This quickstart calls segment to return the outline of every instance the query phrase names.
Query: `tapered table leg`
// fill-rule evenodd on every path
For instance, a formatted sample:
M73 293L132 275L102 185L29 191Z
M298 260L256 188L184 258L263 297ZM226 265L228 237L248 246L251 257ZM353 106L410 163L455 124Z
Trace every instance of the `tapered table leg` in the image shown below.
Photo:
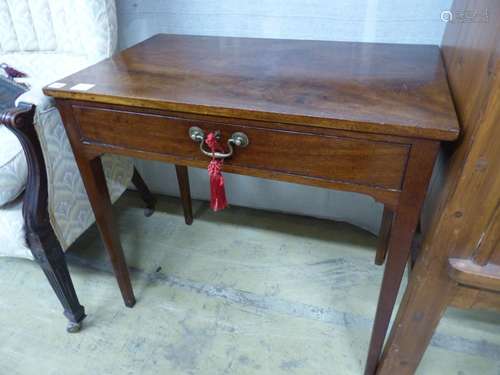
M100 156L89 160L81 156L75 155L80 172L92 207L95 215L97 225L109 256L125 305L131 308L135 303L135 299L132 288L128 269L113 215L112 206L101 161Z
M132 182L137 189L143 200L146 204L146 207L144 211L144 216L149 217L154 213L157 200L150 191L147 185L138 171L134 166Z
M389 240L393 221L393 213L388 207L384 207L382 221L379 236L379 242L377 248L375 259L375 264L379 265L383 265L385 261L387 253L388 245Z
M191 225L193 221L192 206L192 202L190 192L189 180L187 167L183 166L175 165L176 172L181 200L184 214L185 222L187 225Z
M421 141L413 146L410 152L409 160L398 207L395 212L388 245L388 254L381 287L365 370L365 375L371 375L375 373L400 285L404 270L410 254L411 245L430 178L439 146L439 142Z
M421 360L438 324L448 305L453 295L457 284L450 278L446 277L448 269L447 256L436 256L435 252L426 249L427 254L422 254L418 260L412 273L408 288L405 293L400 306L377 369L377 375L389 375L393 374L404 375L414 374Z

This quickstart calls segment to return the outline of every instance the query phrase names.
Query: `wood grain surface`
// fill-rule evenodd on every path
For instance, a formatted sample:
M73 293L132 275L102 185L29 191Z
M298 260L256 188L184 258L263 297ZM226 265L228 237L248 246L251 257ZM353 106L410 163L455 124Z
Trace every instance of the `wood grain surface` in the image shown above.
M387 237L378 252L388 254L365 371L369 375L375 372L427 188L441 140L455 139L458 134L458 125L438 47L428 46L185 36L158 35L62 81L66 86L59 90L45 88L45 93L55 97L84 180L126 304L130 306L135 301L126 269L122 250L111 215L111 206L104 185L102 166L96 162L104 152L174 163L178 166L206 167L211 157L200 152L199 144L190 139L188 129L195 125L206 133L219 130L224 144L234 132L243 132L249 137L247 148L237 147L224 164L224 171L369 194L384 204L393 214L393 220L387 219ZM76 90L73 85L90 84L87 90ZM184 207L189 198L185 188Z
M250 144L244 148L235 148L234 156L227 160L225 164L289 174L341 182L391 190L400 191L408 157L410 145L330 135L318 135L313 133L299 132L282 129L273 129L251 126L237 122L230 124L221 123L214 120L197 121L193 119L156 115L127 111L123 108L114 110L76 105L72 107L83 140L92 143L105 144L130 149L168 155L189 160L196 159L208 163L209 159L200 152L198 143L189 138L188 131L191 126L198 126L207 134L211 131L220 131L223 140L227 140L234 132L243 132L250 138Z
M60 89L46 87L43 92L54 97L97 102L238 118L309 125L374 133L421 137L442 140L454 140L458 135L459 130L438 46L287 40L169 35L159 34L91 67L61 80L66 86ZM73 86L80 83L95 84L89 91L71 90Z

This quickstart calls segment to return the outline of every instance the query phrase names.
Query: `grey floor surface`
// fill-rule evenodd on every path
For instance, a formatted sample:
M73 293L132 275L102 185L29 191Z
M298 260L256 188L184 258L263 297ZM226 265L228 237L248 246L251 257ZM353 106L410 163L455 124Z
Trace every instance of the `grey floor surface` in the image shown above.
M179 200L162 197L154 217L144 218L137 195L129 193L118 202L116 210L125 250L132 272L133 283L138 302L133 309L125 309L95 226L86 232L68 252L69 263L78 294L88 313L83 330L77 334L66 334L61 308L37 265L32 261L0 258L0 375L136 374L362 374L383 268L373 265L376 237L347 224L235 207L216 214L210 211L206 203L195 202L195 223L189 227L184 225ZM419 369L418 374L500 374L500 316L492 313L451 310L444 317Z

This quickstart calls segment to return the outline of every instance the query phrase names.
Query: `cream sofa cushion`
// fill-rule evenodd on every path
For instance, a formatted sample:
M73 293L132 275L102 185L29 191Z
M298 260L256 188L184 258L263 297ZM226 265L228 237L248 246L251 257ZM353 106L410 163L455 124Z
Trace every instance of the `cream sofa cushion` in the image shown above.
M49 52L85 56L91 60L97 60L111 55L115 48L117 27L116 16L116 6L114 0L0 0L0 54L24 52Z
M62 247L65 251L77 237L94 222L94 217L59 114L51 98L44 96L41 89L44 85L73 73L111 55L116 47L117 36L116 7L114 0L0 0L0 60L28 74L28 82L33 88L21 96L17 101L36 105L35 126L43 152L48 180L48 208L51 224ZM19 199L0 208L0 256L15 256L32 258L29 250L26 246L24 224L22 218L22 201ZM112 202L116 201L126 188L132 176L133 166L131 159L104 155L102 159Z
M88 66L88 61L86 57L51 53L18 53L0 55L0 60L28 74L27 83L33 86L32 90L22 95L17 101L37 104L37 111L43 111L53 106L51 98L44 96L41 91L41 87L59 77L64 76ZM27 178L28 168L23 149L17 137L8 129L0 124L0 206L4 205L19 196L24 190Z
M89 66L93 63L86 56L79 56L61 53L43 52L33 52L29 53L23 52L18 53L0 53L0 62L4 62L19 70L28 74L28 78L24 80L34 88L40 88L47 84L64 77Z
M26 244L25 236L24 223L22 212L22 197L20 197L14 201L7 204L0 209L0 257L3 256L15 257L32 259L32 254Z
M0 207L12 201L20 195L24 189L26 183L28 170L25 156L21 144L15 135L8 129L4 126L0 124Z
M61 118L52 98L45 96L42 91L42 87L47 84L87 67L91 62L87 57L61 53L39 52L31 53L9 53L1 55L1 60L29 74L27 81L32 88L17 99L16 104L23 102L36 105L35 126L44 156L49 184L48 185L49 214L53 228L64 250L80 236L95 220ZM125 190L132 177L133 169L132 159L105 155L102 159L106 175L108 179L108 186L113 202L117 200ZM0 248L0 256L5 255Z
M19 97L18 101L28 102L36 105L35 125L42 147L49 181L48 188L48 208L51 224L64 251L96 220L91 208L68 140L58 110L50 105L51 101L37 87ZM5 256L19 257L33 259L32 255L26 244L24 222L22 215L22 199L18 199L13 202L7 204L0 208L0 257ZM131 179L133 171L133 159L104 155L102 161L112 202L116 201L126 189Z

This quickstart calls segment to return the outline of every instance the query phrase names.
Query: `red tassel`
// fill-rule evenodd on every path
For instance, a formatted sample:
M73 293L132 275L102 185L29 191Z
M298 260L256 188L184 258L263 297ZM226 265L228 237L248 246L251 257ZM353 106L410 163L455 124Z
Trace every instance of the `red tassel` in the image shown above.
M225 209L228 205L225 193L224 179L221 172L222 164L222 160L213 158L208 167L208 171L210 179L211 201L211 209L214 211L219 211Z
M223 176L221 172L223 163L223 159L216 159L214 156L208 166L208 172L210 179L211 202L210 206L213 211L219 211L225 209L228 205L225 192L225 187L224 180ZM219 144L214 133L209 133L205 141L213 153L217 151L223 151L222 147Z

